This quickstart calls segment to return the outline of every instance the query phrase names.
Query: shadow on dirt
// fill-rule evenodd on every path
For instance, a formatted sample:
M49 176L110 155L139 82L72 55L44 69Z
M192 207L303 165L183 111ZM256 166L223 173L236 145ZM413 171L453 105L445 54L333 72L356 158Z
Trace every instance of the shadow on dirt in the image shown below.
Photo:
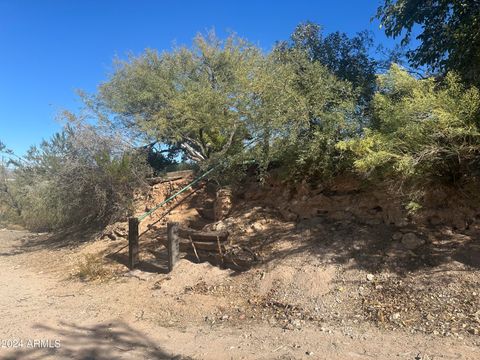
M458 270L467 271L480 269L480 234L473 231L462 234L445 227L417 228L402 228L403 233L414 233L423 243L412 250L405 247L400 239L394 240L394 235L403 236L400 230L392 225L380 224L370 225L353 220L343 221L333 220L323 216L320 216L294 223L276 223L276 225L264 227L260 232L238 240L235 234L231 236L233 243L246 248L259 255L259 260L247 266L233 268L218 262L207 260L214 265L228 267L239 273L252 267L284 260L293 256L313 255L323 263L339 264L373 273L385 271L404 275L410 272L423 271L445 271L445 266ZM162 256L160 252L142 264L150 272L163 272L154 270L155 264L166 264L166 253ZM126 264L126 257L114 259L122 264ZM194 257L187 257L190 261L197 262Z
M302 254L312 254L325 263L338 263L373 273L385 271L401 274L423 270L436 271L443 266L455 263L463 265L464 271L480 269L480 231L472 229L462 233L441 226L426 228L405 228L401 231L415 233L423 244L409 251L399 240L394 240L394 234L400 234L399 229L392 225L381 224L371 225L352 220L335 221L323 215L295 223L287 223L264 228L262 231L238 242L232 235L233 243L245 247L256 253L262 254L259 261L250 265L256 266ZM10 245L0 246L0 256L10 256L42 249L73 248L92 239L96 233L77 230L55 234L26 234L20 239L10 241ZM155 273L167 273L167 260L164 246L159 250L159 239L165 237L166 231L162 226L152 238L141 241L141 249L147 256L141 255L142 261L137 268L143 271ZM105 252L108 259L127 266L128 256L124 244L122 253L117 253L118 243L112 241L112 249ZM284 246L278 247L279 242L283 242ZM293 225L286 228L285 224Z
M4 249L0 249L0 256L12 256L44 249L55 250L66 248L75 248L93 239L98 232L97 230L87 229L69 229L71 230L54 233L31 233L24 231L8 231L13 235L8 247L8 251L1 251ZM6 233L2 234L2 238L6 236L9 237Z
M166 359L187 360L191 358L168 353L146 335L134 329L123 322L117 322L104 323L92 326L81 326L70 323L61 323L59 327L55 328L37 324L36 329L40 330L46 335L42 335L43 340L51 340L47 343L39 344L28 343L24 339L23 348L4 355L1 359L18 359L25 358L32 359L55 358L63 359L96 360L125 359Z
M343 264L373 273L383 271L388 271L400 274L422 270L434 270L442 266L454 263L461 264L466 269L476 270L480 269L480 234L472 231L467 234L456 233L447 228L440 227L403 229L404 232L412 232L416 234L423 244L412 250L405 247L400 240L393 240L394 233L400 235L399 229L394 226L385 224L369 225L351 221L335 221L322 217L318 217L297 223L294 232L286 232L281 229L267 229L261 234L260 239L250 241L253 249L257 251L270 247L274 248L279 239L287 239L293 245L271 251L266 251L267 255L262 261L266 263L305 253L313 254L325 263L338 263Z
M144 272L162 274L168 273L168 261L166 255L156 252L151 251L152 255L156 258L147 260L141 260L134 268ZM106 258L123 265L128 268L128 254L123 253L121 254L117 253L106 255Z
M467 269L473 270L480 269L480 243L478 234L472 232L468 235L453 232L449 229L440 227L402 229L404 233L415 233L422 244L412 249L407 248L400 239L394 240L394 235L401 236L399 229L394 226L382 224L372 225L350 222L337 222L325 219L297 224L297 231L302 238L306 239L303 245L293 251L296 252L310 252L333 263L346 264L373 273L381 271L386 271L401 274L423 270L432 270L455 262L460 263ZM292 255L288 252L271 255L275 257Z

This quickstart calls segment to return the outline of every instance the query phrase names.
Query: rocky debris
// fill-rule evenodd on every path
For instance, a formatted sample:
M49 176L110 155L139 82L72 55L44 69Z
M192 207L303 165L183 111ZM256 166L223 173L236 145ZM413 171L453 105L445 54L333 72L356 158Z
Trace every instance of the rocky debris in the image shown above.
M233 205L233 201L232 190L228 188L225 188L218 190L216 194L216 198L214 204L214 219L217 221L221 220L227 217L231 210Z
M107 226L103 231L100 236L101 239L105 238L109 238L111 240L116 240L119 238L128 238L128 233L127 229L128 227L127 223L123 222L118 222Z
M258 297L256 295L248 300L250 307L248 310L251 314L249 318L254 319L267 320L270 325L274 326L278 326L286 330L299 330L306 325L307 322L318 320L311 312L296 305L285 303L279 300L276 300L278 297L274 289L267 295Z
M221 248L224 261L229 257L251 264L263 259L268 266L252 280L245 280L257 270L245 271L238 276L219 279L219 273L207 280L204 275L215 270L199 268L202 264L186 262L176 270L175 281L156 283L158 296L173 295L183 299L199 293L217 306L217 301L228 301L231 307L215 308L213 320L216 324L252 321L263 321L273 326L295 331L311 326L327 329L333 324L356 323L366 318L382 327L447 335L464 333L468 336L478 335L479 329L478 296L469 295L462 298L462 290L473 288L471 283L466 282L453 289L438 282L432 285L429 278L407 281L385 271L404 275L411 270L414 277L419 269L445 262L446 255L459 256L454 246L461 248L468 239L463 239L456 246L451 239L458 239L458 231L452 227L436 226L433 234L430 226L434 223L445 224L446 213L429 222L429 228L423 228L414 222L407 223L407 218L396 198L392 200L381 192L367 192L355 186L332 189L312 186L304 182L297 190L287 189L284 185L264 188L257 184L234 204L230 194L218 192L217 199L225 195L225 203L218 202L216 210L222 219L212 224L197 226L207 231L229 231L228 245ZM302 261L294 266L284 263L299 254L291 249L306 245L309 250L318 245L321 250L323 264L314 266L305 263L306 254L301 253ZM338 271L324 273L320 271L326 263L344 264L343 260L348 261L355 285L337 282ZM188 204L188 208L213 211L213 189L200 200ZM287 256L270 269L270 258L277 258L273 251L279 251ZM185 221L186 208L180 209L175 221ZM111 234L116 238L123 234L121 229L112 229ZM329 251L336 254L340 262L328 255ZM170 193L182 183L173 183ZM157 189L166 189L168 184L159 184ZM217 264L224 266L221 257L217 257ZM216 241L204 246L218 247ZM182 268L186 273L177 274ZM421 247L428 241L429 246ZM470 225L470 231L476 227Z
M113 233L118 237L126 238L128 237L128 233L126 229L122 227L122 228L113 229Z
M480 282L463 281L454 283L433 285L431 277L427 274L418 274L402 279L396 277L383 280L381 288L374 287L362 297L364 317L380 326L390 329L401 328L407 329L412 332L420 332L448 336L460 336L464 334L478 335L480 330L480 298L476 290L480 287Z
M406 233L402 236L401 241L402 244L409 250L413 250L425 244L425 240L424 240L420 238L414 233L409 232L411 233Z
M293 229L294 225L293 223L286 223L283 221L280 213L274 209L269 207L253 206L255 207L243 208L238 208L231 213L229 217L211 224L206 225L203 229L205 231L228 231L230 235L230 238L235 239L235 242L240 242L243 240L250 240L255 236L261 234L265 234L266 231L278 228L287 229Z
M264 188L256 181L248 182L241 191L242 198L248 201L260 202L277 209L285 220L292 221L307 219L320 215L338 220L353 219L371 226L377 226L383 224L404 227L414 224L420 226L448 226L457 231L464 231L470 228L473 223L480 223L480 212L477 204L474 199L467 197L456 189L451 187L443 187L432 189L421 202L422 208L413 214L408 214L405 208L405 199L401 194L393 192L387 184L381 184L366 186L354 176L344 176L336 178L328 183L319 183L315 184L302 182L293 188L288 186L273 175L267 179Z
M400 313L396 312L398 313L393 313L391 316L392 321L394 321L400 319Z

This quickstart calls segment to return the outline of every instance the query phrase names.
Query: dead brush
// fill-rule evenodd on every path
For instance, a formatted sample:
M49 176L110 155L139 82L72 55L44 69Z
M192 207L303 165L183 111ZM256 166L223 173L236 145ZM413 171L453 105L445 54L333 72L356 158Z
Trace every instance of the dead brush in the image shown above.
M82 259L78 264L76 271L71 275L84 281L105 281L110 279L114 276L114 272L108 268L106 263L100 255L96 254L85 254Z

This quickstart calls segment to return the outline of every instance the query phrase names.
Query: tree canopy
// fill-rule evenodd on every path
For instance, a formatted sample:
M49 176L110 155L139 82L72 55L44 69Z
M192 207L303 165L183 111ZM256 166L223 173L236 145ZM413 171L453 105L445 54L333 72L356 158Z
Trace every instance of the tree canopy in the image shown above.
M293 32L289 41L284 41L277 44L277 51L284 52L295 50L303 51L311 62L319 62L340 79L350 82L353 86L359 90L360 98L364 101L368 101L373 94L375 83L375 76L378 64L378 60L374 59L369 53L373 45L373 39L370 33L366 31L360 32L352 37L342 32L337 31L324 36L321 25L311 22L306 22L298 25Z
M181 148L190 160L199 162L240 153L249 144L255 144L251 155L261 156L265 160L274 156L270 144L280 140L291 144L315 122L326 129L333 122L345 121L346 111L353 108L351 84L338 79L323 64L309 62L305 53L293 52L289 55L289 61L282 61L274 54L263 54L261 50L234 34L223 41L211 33L205 36L197 35L191 48L184 47L160 54L150 50L139 56L117 63L117 67L109 80L102 85L95 99L97 106L112 114L115 123L141 132L173 148ZM300 64L303 68L302 72L297 71Z
M401 36L404 44L408 44L414 34L419 42L418 46L406 53L413 67L426 66L432 71L444 74L449 71L456 71L462 76L463 80L471 84L480 84L480 0L430 0L426 1L408 0L385 0L378 10L377 15L388 36Z

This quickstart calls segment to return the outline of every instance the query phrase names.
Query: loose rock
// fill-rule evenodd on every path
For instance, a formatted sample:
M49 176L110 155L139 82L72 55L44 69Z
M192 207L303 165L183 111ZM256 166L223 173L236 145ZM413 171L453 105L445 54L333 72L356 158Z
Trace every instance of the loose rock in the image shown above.
M420 238L414 233L408 233L404 234L401 241L405 248L410 249L408 250L413 250L425 244L425 240L424 240Z
M404 235L400 232L397 232L393 234L392 239L395 241L401 240L403 236Z

